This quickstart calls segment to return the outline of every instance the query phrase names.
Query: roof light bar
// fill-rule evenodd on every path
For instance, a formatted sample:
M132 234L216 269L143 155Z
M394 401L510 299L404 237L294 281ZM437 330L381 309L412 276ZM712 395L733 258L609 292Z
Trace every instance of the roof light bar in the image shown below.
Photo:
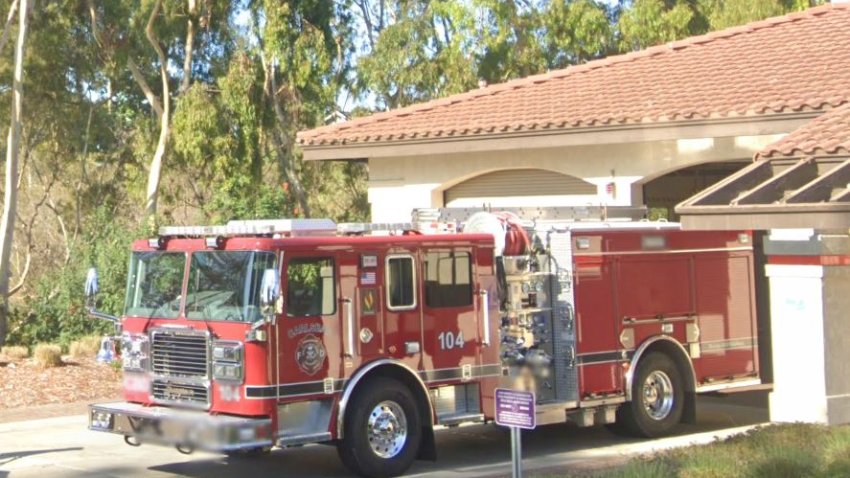
M224 237L242 235L260 235L301 236L334 235L337 230L336 223L329 219L279 219L275 220L253 220L231 221L226 225L206 226L167 226L160 228L160 236L209 237L219 236Z
M219 249L223 247L225 242L224 237L220 236L206 236L205 239L205 244L206 248L211 249Z
M159 236L161 237L149 238L148 241L148 245L150 248L159 250L165 247L166 239L166 238Z
M379 231L405 231L413 229L413 224L408 222L404 223L340 223L337 230L342 234L347 235L359 235Z

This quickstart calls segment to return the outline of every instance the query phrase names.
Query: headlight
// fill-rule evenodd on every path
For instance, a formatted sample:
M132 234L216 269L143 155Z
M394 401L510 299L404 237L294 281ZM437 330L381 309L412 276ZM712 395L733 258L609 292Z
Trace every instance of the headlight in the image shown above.
M143 371L147 370L149 361L149 340L146 334L133 334L125 332L122 336L122 362L124 370Z
M242 366L234 364L220 364L216 363L213 368L214 372L213 375L215 379L224 380L242 380Z
M213 361L234 362L242 362L242 345L239 343L230 343L216 342L213 347Z
M101 429L108 430L112 430L113 420L113 416L111 413L107 412L92 410L91 415L91 427Z
M222 341L213 343L212 351L213 367L213 379L220 380L241 382L243 379L243 369L244 351L242 343L238 342L226 342Z

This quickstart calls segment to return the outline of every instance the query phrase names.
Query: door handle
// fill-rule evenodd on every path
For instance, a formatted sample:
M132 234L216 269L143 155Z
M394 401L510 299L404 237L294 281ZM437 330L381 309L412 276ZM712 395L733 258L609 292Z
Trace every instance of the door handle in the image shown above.
M343 298L342 300L345 310L345 324L344 355L347 357L354 357L354 327L355 329L354 318L353 301L349 298Z
M482 311L483 329L483 337L481 342L483 346L490 346L490 325L489 308L488 291L482 288L479 292Z

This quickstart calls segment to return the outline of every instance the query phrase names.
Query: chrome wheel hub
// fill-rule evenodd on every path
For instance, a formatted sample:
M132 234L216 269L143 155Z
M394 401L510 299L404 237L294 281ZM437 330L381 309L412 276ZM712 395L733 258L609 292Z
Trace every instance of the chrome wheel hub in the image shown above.
M673 400L674 394L672 382L667 374L661 371L657 370L649 374L645 380L643 386L643 404L648 416L655 420L662 420L669 415L673 407Z
M370 413L367 423L367 430L368 438L371 448L375 454L382 458L393 458L401 452L406 442L408 432L406 418L403 410L400 405L393 401L387 400L379 403Z

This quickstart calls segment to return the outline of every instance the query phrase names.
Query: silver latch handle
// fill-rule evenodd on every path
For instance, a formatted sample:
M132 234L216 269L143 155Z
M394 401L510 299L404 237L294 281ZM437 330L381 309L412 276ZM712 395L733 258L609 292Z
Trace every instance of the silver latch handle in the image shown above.
M490 337L490 316L488 295L488 291L482 288L479 292L482 310L483 330L482 346L490 346L491 342Z
M354 321L354 314L353 301L349 298L343 298L342 301L344 305L346 318L346 338L344 346L344 354L347 358L355 356L353 351L355 338L354 333L355 326Z

